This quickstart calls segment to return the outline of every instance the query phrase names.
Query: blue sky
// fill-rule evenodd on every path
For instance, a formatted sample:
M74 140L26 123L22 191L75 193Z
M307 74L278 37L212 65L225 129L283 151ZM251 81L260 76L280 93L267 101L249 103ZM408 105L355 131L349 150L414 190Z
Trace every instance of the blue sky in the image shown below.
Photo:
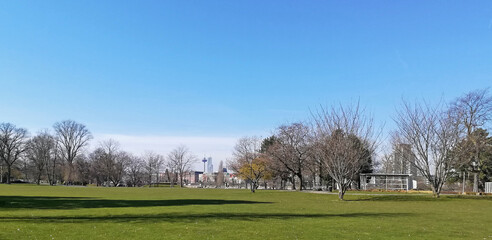
M147 139L141 148L158 138L171 143L174 136L187 145L187 138L196 140L196 155L218 155L224 159L229 145L221 145L219 155L213 146L199 149L200 140L218 139L222 142L246 135L268 135L278 124L308 119L310 110L318 106L360 100L379 122L386 122L386 128L391 129L395 108L402 99L450 100L468 91L492 86L492 3L487 1L399 1L66 1L0 1L0 121L10 122L35 132L63 119L72 119L84 123L98 137L134 136L142 141L147 136L153 136L154 140ZM130 139L125 146L132 146Z

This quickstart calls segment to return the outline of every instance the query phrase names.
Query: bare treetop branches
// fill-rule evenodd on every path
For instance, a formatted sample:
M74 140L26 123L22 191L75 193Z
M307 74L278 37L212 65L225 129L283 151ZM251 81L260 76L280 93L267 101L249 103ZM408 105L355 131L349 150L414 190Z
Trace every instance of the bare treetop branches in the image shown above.
M492 118L492 98L488 93L488 89L480 89L482 90L477 90L467 93L453 101L448 111L453 120L457 124L461 127L463 136L472 144L468 145L468 148L462 148L459 155L463 156L467 155L466 152L474 153L465 159L460 159L460 162L464 165L468 165L472 170L474 176L473 191L478 193L478 174L481 170L481 163L479 155L481 143L474 132L480 128L485 126Z
M53 127L55 131L57 144L60 149L60 154L64 160L68 163L68 167L66 170L66 180L69 184L73 181L72 177L73 167L73 162L76 158L81 152L82 148L85 147L92 138L90 131L84 125L71 120L66 120L59 122L55 123Z
M413 106L404 101L401 108L397 113L395 120L398 128L397 134L400 143L408 144L411 146L415 161L415 166L419 171L430 183L435 196L439 197L441 189L446 180L453 165L454 158L451 157L451 152L456 145L459 139L459 129L457 124L449 115L446 111L443 111L440 105L432 106L428 104L423 104L417 103Z
M128 154L129 160L127 168L128 181L128 185L133 187L138 186L143 184L144 178L144 171L145 163L142 159L142 158L129 154L129 156Z
M193 163L194 163L198 160L197 159L186 146L182 145L180 145L169 153L167 157L168 163L168 164L172 170L173 169L177 172L179 176L180 186L183 187L184 185L184 172L189 171Z
M43 173L49 166L54 156L55 142L54 137L46 131L40 133L28 141L27 146L27 158L34 163L36 170L36 181L39 186L41 178Z
M450 113L459 124L466 129L467 135L471 135L471 134L476 128L484 126L486 123L492 119L492 96L489 96L488 89L480 89L467 93L460 97L454 100L451 104L450 109Z
M274 161L279 163L295 176L299 178L300 185L299 190L303 190L303 172L309 165L308 161L310 160L312 147L311 138L312 140L311 130L308 126L302 123L294 123L289 125L283 125L277 128L274 138L275 140L269 148L268 147L267 153ZM293 181L293 186L295 189L295 182Z
M164 162L164 160L163 156L152 151L148 151L143 155L143 159L146 163L144 168L147 178L146 183L150 186L154 183L158 184L160 180L159 175L160 169L162 166Z
M111 182L113 186L119 186L122 182L125 171L127 166L131 160L131 155L119 149L119 143L114 140L110 139L100 143L100 146L92 153L90 155L94 169L94 174L99 182L106 182L106 186Z
M28 136L27 130L22 128L18 128L14 125L10 123L0 123L0 157L3 162L7 165L7 183L10 184L11 172L12 166L21 156L25 152L26 148L26 143Z
M372 118L367 116L358 104L346 107L340 106L327 109L322 107L319 111L313 114L316 145L316 153L321 160L330 176L336 181L339 187L339 198L342 199L346 191L351 185L362 168L366 160L371 157L375 150L376 140L374 133Z
M90 131L84 125L71 120L65 120L54 124L54 128L56 135L56 139L62 151L62 154L65 159L70 165L79 153L80 155L81 148L85 147L92 138Z
M242 161L248 161L248 162L260 156L261 144L261 139L257 137L244 137L240 139L239 139L234 148L233 154L236 159L240 159Z

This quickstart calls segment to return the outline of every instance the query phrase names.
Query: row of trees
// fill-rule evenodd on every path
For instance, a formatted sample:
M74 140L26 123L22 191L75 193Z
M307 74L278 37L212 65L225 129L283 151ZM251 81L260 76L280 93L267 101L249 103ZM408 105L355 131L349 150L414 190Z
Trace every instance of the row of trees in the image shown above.
M470 92L456 99L449 104L439 104L434 106L425 103L415 104L403 103L395 119L398 128L393 135L393 141L397 143L406 143L411 145L416 167L421 175L429 182L434 193L438 196L444 184L450 179L459 175L463 175L463 192L466 183L464 178L467 173L473 175L473 192L478 192L484 188L484 182L492 180L492 140L488 135L486 128L490 122L492 115L492 98L488 94L487 88Z
M122 185L133 186L149 185L164 180L174 184L178 182L182 187L184 183L184 175L197 159L186 146L179 146L171 151L166 157L149 151L142 156L136 156L120 149L119 144L113 140L102 141L95 150L89 153L85 151L92 136L86 126L71 120L54 123L52 135L47 129L30 138L27 129L17 127L10 123L0 123L0 151L1 169L0 178L2 182L11 183L13 170L17 170L26 179L30 179L40 184L41 180L46 180L51 186L60 182L67 184L92 184L108 186L118 186ZM160 174L165 168L165 176Z
M373 120L358 104L349 106L320 107L317 111L312 112L310 121L279 126L271 137L264 139L256 137L245 137L240 139L235 146L233 160L229 162L230 167L250 184L251 191L255 191L261 182L280 180L281 189L286 181L290 181L295 190L297 178L300 191L305 188L304 184L311 181L315 184L335 183L339 190L339 198L342 199L347 189L358 184L359 174L372 172L376 164L376 149L382 145L381 129L376 129ZM406 154L406 160L411 162L430 185L435 196L438 197L445 183L458 174L472 174L474 178L473 191L478 192L485 181L492 179L492 141L485 129L492 117L492 99L486 89L468 93L447 104L439 104L433 105L426 102L403 102L394 118L397 128L391 132L392 151L401 151L401 144L410 145L411 154Z
M228 166L250 184L251 191L255 191L262 182L280 182L280 188L284 188L287 182L291 182L293 187L303 191L305 184L338 186L340 200L348 189L358 184L360 173L372 172L376 164L376 150L381 144L381 130L375 128L373 120L358 104L348 106L321 107L312 113L310 121L281 125L270 138L247 137L239 139L233 151L233 159ZM81 184L93 183L98 185L113 186L123 185L136 186L160 181L162 177L173 184L178 182L183 186L185 173L197 158L183 145L170 152L166 157L150 152L140 156L135 156L120 149L118 143L112 140L103 142L93 151L87 154L84 150L93 136L83 124L68 120L55 123L52 132L45 130L30 138L27 130L8 123L0 123L0 177L10 184L13 169L19 171L25 178L30 178L39 183L42 179L50 183ZM434 194L438 197L445 182L461 176L473 175L473 191L478 192L486 181L490 181L492 177L492 141L486 130L492 115L492 99L485 88L468 93L447 104L431 104L424 102L403 102L394 117L397 128L391 133L393 151L400 151L405 148L396 147L402 144L410 146L411 152L407 157L431 186ZM162 169L166 174L161 176Z
M24 166L27 166L28 162L33 164L38 172L38 178L44 171L50 182L53 182L57 164L63 161L66 165L67 180L71 181L74 168L73 163L76 158L81 154L81 150L92 137L90 133L84 125L71 121L63 121L54 124L54 136L45 131L40 133L32 138L29 138L29 134L27 130L23 128L19 128L10 123L0 123L0 157L7 170L6 174L7 176L6 181L9 185L11 181L12 169L19 160L24 160Z
M374 131L372 119L366 118L365 112L357 105L349 107L340 106L327 109L323 108L313 114L313 121L309 124L299 122L281 126L277 128L274 135L263 140L257 137L243 137L237 143L234 150L234 159L229 164L241 177L250 183L250 188L253 193L259 186L261 180L279 179L282 189L287 181L291 182L294 190L298 184L299 190L305 189L306 182L314 182L319 185L323 181L327 183L336 182L339 189L339 196L341 200L350 186L358 181L358 174L372 171L372 159L375 152L377 136Z

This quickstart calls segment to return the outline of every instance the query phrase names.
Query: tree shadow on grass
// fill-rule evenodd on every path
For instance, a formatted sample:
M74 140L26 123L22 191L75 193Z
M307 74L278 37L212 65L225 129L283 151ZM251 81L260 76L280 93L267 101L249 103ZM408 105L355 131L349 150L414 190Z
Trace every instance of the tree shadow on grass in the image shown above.
M431 196L422 196L402 195L385 195L381 194L380 196L374 196L376 195L368 196L361 196L360 198L348 200L346 201L373 201L377 202L378 201L382 202L387 201L395 201L399 202L404 201L416 202L425 201L432 201L449 200L447 199L438 199L434 198Z
M0 217L0 222L10 222L15 221L35 223L97 223L101 222L122 223L135 223L158 222L181 222L185 223L204 222L219 220L229 220L254 221L264 219L274 219L283 220L309 218L323 219L334 218L378 218L376 219L386 218L407 217L416 214L404 213L354 213L332 214L299 214L277 213L213 213L195 214L173 213L163 213L159 214L136 214L93 216L50 216L34 217L30 216L14 217Z
M453 199L466 199L481 200L485 200L492 201L492 196L490 195L481 196L465 195L447 195L446 198Z
M492 197L484 196L472 196L450 195L443 195L442 194L440 198L436 198L430 195L384 195L383 194L376 196L375 195L369 196L364 196L356 199L346 200L349 201L392 201L400 202L404 201L417 202L423 201L436 202L449 201L455 199L464 199L483 200L487 200L492 201Z
M110 208L133 207L147 207L170 206L201 205L213 205L236 204L265 204L270 202L247 201L241 200L204 199L177 199L155 200L122 200L102 199L92 198L70 197L56 197L34 196L0 196L0 210L25 209L68 209L91 208Z

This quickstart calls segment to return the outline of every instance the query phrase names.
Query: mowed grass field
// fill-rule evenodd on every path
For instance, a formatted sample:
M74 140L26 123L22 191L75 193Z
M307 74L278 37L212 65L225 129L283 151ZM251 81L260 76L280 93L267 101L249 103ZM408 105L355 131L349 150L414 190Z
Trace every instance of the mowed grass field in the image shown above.
M444 196L440 199L435 199L428 195L403 194L395 195L347 195L347 201L339 201L335 195L300 192L274 191L259 191L253 194L246 190L157 188L111 188L17 185L0 185L0 239L492 239L492 197L474 197Z

